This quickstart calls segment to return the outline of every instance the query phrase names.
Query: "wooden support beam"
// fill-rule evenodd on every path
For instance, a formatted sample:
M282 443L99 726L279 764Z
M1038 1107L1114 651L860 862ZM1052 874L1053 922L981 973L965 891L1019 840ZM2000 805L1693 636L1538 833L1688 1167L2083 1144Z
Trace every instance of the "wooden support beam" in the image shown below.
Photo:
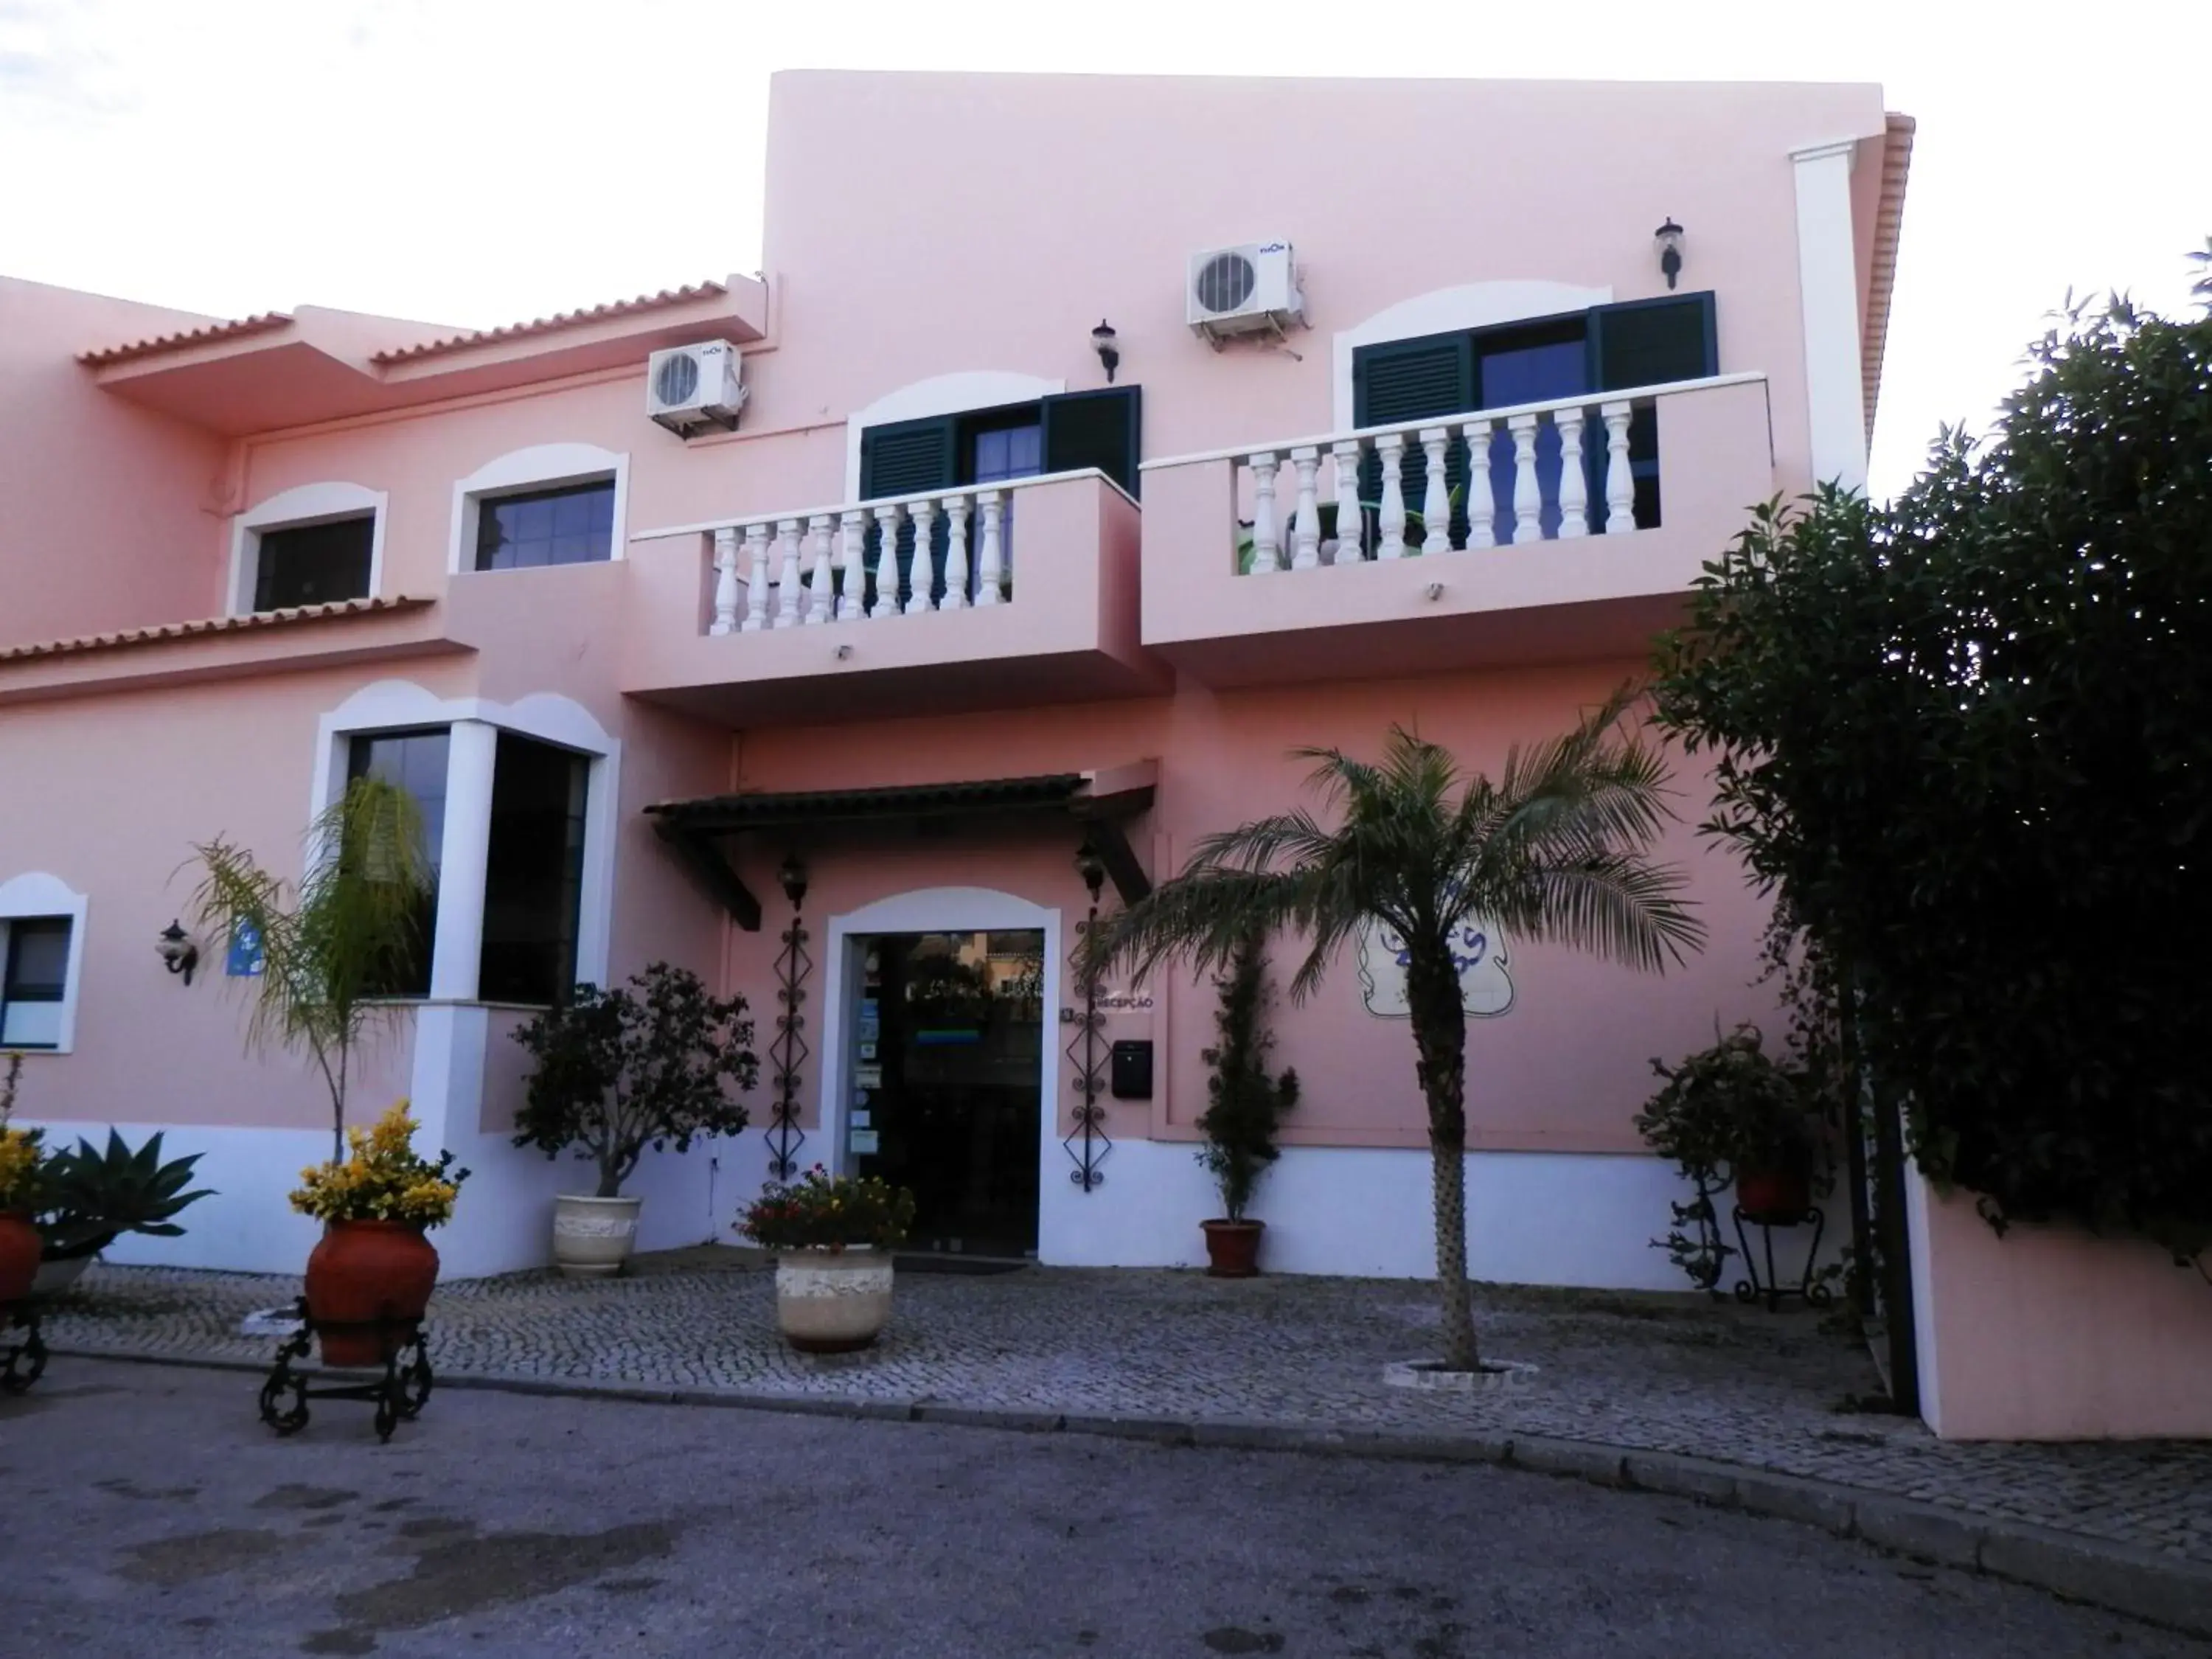
M763 923L760 902L727 860L716 837L657 818L653 823L657 833L744 931L758 932Z
M1134 854L1119 819L1099 819L1086 824L1088 836L1124 905L1133 905L1149 894L1152 885Z

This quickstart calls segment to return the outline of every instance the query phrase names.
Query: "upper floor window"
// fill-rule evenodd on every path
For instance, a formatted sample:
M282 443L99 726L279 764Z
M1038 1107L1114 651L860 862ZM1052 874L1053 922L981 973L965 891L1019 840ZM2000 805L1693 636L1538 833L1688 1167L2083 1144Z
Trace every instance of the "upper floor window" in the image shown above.
M1352 362L1354 425L1360 428L1395 425L1468 412L1558 402L1717 374L1714 295L1703 292L1591 307L1587 311L1480 329L1381 342L1355 348ZM1656 424L1650 408L1642 407L1632 416L1628 435L1638 526L1659 523ZM1454 537L1466 533L1468 466L1465 443L1455 435L1446 453L1446 477L1453 504ZM1510 513L1513 443L1503 426L1492 436L1491 479L1500 518ZM1542 500L1556 502L1560 459L1558 428L1547 423L1539 434L1535 464ZM1407 455L1402 485L1408 501L1422 498L1426 460L1416 449ZM1363 471L1362 498L1372 502L1379 493L1378 462L1370 455ZM1602 449L1586 445L1583 463L1594 471L1603 465ZM1546 508L1545 535L1556 533L1556 505ZM1593 487L1591 499L1602 502L1602 487Z
M474 568L480 571L604 562L613 557L616 482L609 478L481 500L477 506Z
M68 916L0 919L0 1048L54 1049L62 1046L73 921Z
M266 499L234 518L227 614L238 615L371 599L380 592L382 538L387 499L384 493L343 481L296 486Z
M1097 467L1133 497L1138 492L1141 404L1139 387L1129 386L1044 397L1036 402L896 422L868 428L860 434L860 498L878 499Z
M369 598L375 518L372 515L264 531L259 533L252 610L263 611Z

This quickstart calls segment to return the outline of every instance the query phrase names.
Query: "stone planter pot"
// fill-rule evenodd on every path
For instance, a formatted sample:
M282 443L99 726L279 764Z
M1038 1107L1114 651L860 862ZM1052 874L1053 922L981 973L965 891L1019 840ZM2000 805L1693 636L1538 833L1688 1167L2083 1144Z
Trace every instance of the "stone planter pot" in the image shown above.
M890 1254L855 1245L842 1250L815 1249L787 1251L777 1259L775 1282L779 1331L794 1349L809 1354L858 1352L873 1344L888 1322L891 1309L894 1267Z
M1258 1275L1258 1255L1266 1224L1255 1220L1208 1219L1200 1223L1209 1256L1208 1275L1216 1277L1244 1278Z
M41 1261L32 1289L32 1294L43 1297L62 1295L70 1290L97 1258L95 1254L64 1259Z
M633 1250L642 1200L632 1197L603 1198L565 1194L556 1198L553 1226L553 1261L557 1269L566 1276L594 1278L619 1274Z
M392 1220L332 1221L307 1261L304 1285L309 1316L316 1324L324 1363L338 1367L380 1366L408 1340L403 1331L379 1327L422 1319L438 1275L439 1255L421 1229Z

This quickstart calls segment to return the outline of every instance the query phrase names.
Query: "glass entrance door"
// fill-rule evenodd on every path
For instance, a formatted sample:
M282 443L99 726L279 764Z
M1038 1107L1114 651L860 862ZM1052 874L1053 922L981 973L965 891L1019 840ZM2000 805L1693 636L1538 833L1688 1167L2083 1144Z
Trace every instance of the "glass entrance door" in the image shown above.
M1013 1257L1034 1252L1036 1240L1043 1025L1042 932L1011 932L879 935L860 940L861 981L846 1123L848 1168L915 1191L916 1218L908 1249Z

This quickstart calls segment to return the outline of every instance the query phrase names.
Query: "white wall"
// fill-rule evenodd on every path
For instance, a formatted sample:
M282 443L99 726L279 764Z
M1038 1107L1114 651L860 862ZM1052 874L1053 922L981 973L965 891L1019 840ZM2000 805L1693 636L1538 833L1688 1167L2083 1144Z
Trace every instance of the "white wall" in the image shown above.
M1686 1290L1686 1280L1651 1240L1668 1231L1670 1202L1687 1195L1671 1165L1651 1157L1479 1152L1467 1155L1469 1266L1474 1279L1501 1282L1624 1289ZM1250 1213L1269 1224L1262 1261L1267 1271L1402 1278L1430 1277L1435 1270L1429 1154L1423 1150L1290 1147L1267 1178ZM1122 1139L1105 1159L1106 1182L1087 1195L1066 1178L1070 1164L1056 1142L1047 1143L1040 1215L1040 1260L1057 1266L1199 1266L1206 1259L1199 1222L1220 1212L1213 1188L1188 1145ZM1788 1284L1802 1272L1811 1232L1778 1231L1775 1265ZM1849 1237L1837 1200L1832 1200L1821 1259L1834 1260ZM1728 1243L1735 1244L1725 1195L1717 1200ZM1728 1283L1733 1285L1743 1264L1731 1257Z

